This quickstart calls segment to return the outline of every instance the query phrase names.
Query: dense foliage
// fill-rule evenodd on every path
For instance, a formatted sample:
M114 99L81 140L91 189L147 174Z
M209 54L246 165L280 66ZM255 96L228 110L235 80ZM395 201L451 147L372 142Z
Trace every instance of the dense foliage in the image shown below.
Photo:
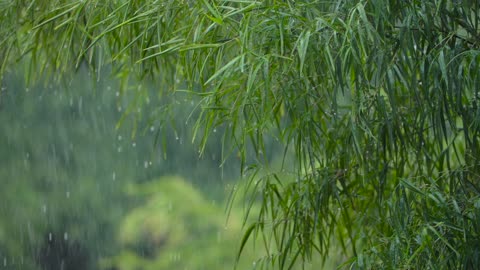
M260 194L263 204L256 221L245 232L245 237L262 236L269 254L265 259L271 265L287 269L295 259L306 261L315 253L326 256L333 238L344 247L348 265L360 268L412 268L453 269L471 268L479 264L480 257L479 122L480 9L478 1L453 1L439 0L417 1L299 1L95 1L2 2L0 53L3 59L2 70L21 57L30 63L29 80L46 75L62 78L84 64L90 66L93 77L102 74L102 68L112 66L114 73L126 80L131 75L153 78L168 91L190 93L198 104L197 124L191 135L201 141L200 151L216 129L222 127L224 142L233 142L233 146L222 149L224 156L238 152L244 170L261 168L268 173L260 179L252 177L250 192ZM265 142L277 140L284 145L286 161L291 149L297 157L277 168L271 165ZM249 151L254 151L256 162L247 167Z

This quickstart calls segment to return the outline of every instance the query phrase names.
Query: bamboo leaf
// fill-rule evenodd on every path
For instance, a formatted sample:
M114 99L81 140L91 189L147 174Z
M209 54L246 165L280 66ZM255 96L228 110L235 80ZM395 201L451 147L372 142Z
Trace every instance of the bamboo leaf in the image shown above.
M257 228L258 224L259 223L253 223L247 228L244 234L240 243L240 247L236 257L236 264L238 264L238 262L241 256L243 250L253 231Z

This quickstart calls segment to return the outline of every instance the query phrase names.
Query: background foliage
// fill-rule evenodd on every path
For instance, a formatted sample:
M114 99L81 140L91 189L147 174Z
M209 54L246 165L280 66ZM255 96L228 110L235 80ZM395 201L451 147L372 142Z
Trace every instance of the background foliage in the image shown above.
M244 231L246 237L260 236L269 254L265 259L271 267L288 268L294 260L307 261L315 254L327 255L332 239L339 242L348 258L345 265L361 268L406 268L429 267L434 269L469 268L478 265L479 251L479 168L478 108L480 23L478 1L452 1L440 0L418 1L231 1L60 1L27 3L23 1L2 2L1 52L4 69L19 58L27 59L31 71L25 76L30 80L47 75L62 78L83 65L90 66L92 77L98 77L107 66L125 81L132 75L142 78L152 77L169 92L189 94L198 107L191 136L199 141L201 154L210 136L222 127L222 156L238 155L244 172L268 171L262 178L251 177L251 190L260 194L262 202L256 221ZM267 142L277 141L296 156L280 166L271 166ZM134 105L142 108L143 101Z
M99 263L111 257L122 258L123 242L115 239L132 237L132 229L123 232L119 225L149 194L132 194L127 186L153 182L163 184L157 177L175 173L187 179L192 187L179 178L180 186L169 192L171 204L173 198L185 200L185 207L199 201L207 205L202 208L196 208L184 215L203 216L193 223L189 220L177 219L175 225L187 222L193 226L212 223L217 227L226 224L226 214L220 206L235 182L239 170L238 165L225 163L222 171L218 167L220 163L219 147L212 143L206 147L205 158L199 159L198 154L189 142L184 122L187 115L180 110L171 113L177 118L176 129L161 129L160 123L146 118L137 123L133 117L126 117L121 128L115 128L123 114L121 107L125 108L132 99L126 96L117 95L118 82L110 79L93 83L86 72L82 71L64 85L41 83L25 86L21 69L6 76L0 107L0 177L2 185L0 192L0 266L12 269L109 269L107 264ZM203 253L204 257L220 256L214 263L227 263L229 256L233 267L236 247L231 240L222 246L214 245ZM203 238L193 237L187 242L194 246L199 242L217 241L217 234L212 232ZM198 201L193 203L183 192L193 192ZM176 260L162 257L169 270ZM155 216L157 208L151 209L147 208L143 214ZM173 224L173 216L161 221L157 224ZM150 229L153 234L162 233L162 226ZM190 257L189 262L200 263L201 257ZM166 248L173 252L182 252L171 244ZM255 257L251 256L245 260L250 266ZM177 232L185 234L185 230L179 225ZM137 126L136 135L132 132L135 122ZM217 206L219 211L212 216L212 212ZM155 139L161 142L153 148ZM161 104L151 105L160 108ZM235 213L242 211L237 208Z

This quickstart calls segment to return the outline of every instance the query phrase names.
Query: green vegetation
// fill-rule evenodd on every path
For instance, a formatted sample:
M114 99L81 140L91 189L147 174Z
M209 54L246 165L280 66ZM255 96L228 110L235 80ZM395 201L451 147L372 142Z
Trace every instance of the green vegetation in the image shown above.
M3 85L0 119L0 160L1 197L0 240L0 256L3 264L13 269L36 269L35 261L40 260L42 249L47 249L46 242L52 243L51 250L68 248L62 242L74 244L80 243L83 249L88 249L88 258L76 267L94 269L95 261L113 247L110 240L113 236L113 223L121 217L122 197L120 188L123 182L136 176L133 166L125 169L112 180L112 174L122 163L130 161L130 157L120 155L114 142L116 137L114 126L118 113L110 106L113 94L105 92L98 96L93 93L91 84L80 83L88 80L80 75L70 86L71 93L53 85L44 87L38 86L24 86L23 79L12 74ZM97 241L106 243L102 246L94 245ZM101 107L97 107L100 103L97 99L106 103Z
M149 96L131 87L130 79L158 85L162 101L181 108L192 101L195 105L189 120L195 123L188 134L198 144L202 155L212 140L219 146L222 159L238 156L242 173L251 175L247 190L253 201L260 197L260 210L252 212L239 247L244 250L245 239L256 239L265 245L267 253L262 266L284 269L317 257L327 258L333 243L341 246L346 258L344 267L363 269L474 269L480 261L480 136L478 93L480 82L480 3L476 1L431 0L423 1L370 0L358 1L275 1L232 0L174 1L66 1L1 2L0 56L2 75L14 62L23 61L27 82L46 77L64 81L77 69L87 66L93 79L102 78L106 72L114 74L123 81L121 95L136 96L126 113L136 119L144 119L139 110L148 109ZM159 121L168 122L173 107L169 107L156 117ZM279 151L272 145L281 145L284 151ZM177 102L180 95L187 103Z
M130 211L125 217L118 232L118 239L124 250L112 259L107 262L119 269L229 269L235 264L236 249L232 249L239 240L241 233L241 222L236 211L227 224L224 214L222 206L208 201L196 190L182 179L177 177L166 177L161 179L138 186L130 186L129 193L133 196L147 199L144 203ZM252 254L245 260L249 265L241 264L241 270L249 267L256 258Z
M0 193L0 267L5 266L12 269L108 269L102 262L111 257L120 258L123 251L123 240L115 240L136 236L130 231L123 232L119 224L136 209L149 193L133 195L126 187L143 183L147 185L156 177L176 172L189 180L196 190L182 181L176 191L169 191L170 201L187 198L196 206L205 205L182 214L198 219L179 221L196 226L212 224L223 227L226 221L225 210L220 206L209 206L210 201L219 203L225 196L226 184L231 185L238 167L225 165L223 170L218 170L219 160L213 157L220 149L213 144L206 148L210 158L199 159L191 144L184 138L188 136L180 126L186 117L181 111L173 112L178 118L177 129L163 130L157 122L146 119L136 122L139 130L133 138L132 132L134 119L125 119L120 130L115 128L123 113L118 108L131 100L127 97L117 97L115 80L101 81L94 84L82 70L65 86L54 84L25 86L20 72L8 75L3 85L7 90L3 91L0 107L0 178L3 184ZM233 267L236 247L233 240L222 246L214 244L199 255L207 257L216 254L220 259L232 255L231 263ZM188 243L197 246L208 241L216 242L217 234L207 234L203 239L192 235ZM162 144L152 148L155 138L159 141L168 141L167 148L161 150ZM200 264L202 257L188 257L189 263ZM150 228L153 234L162 234L162 226ZM145 215L155 216L157 208L144 210ZM159 224L176 225L173 221L159 220ZM180 227L176 227L176 233L192 233ZM249 265L255 259L251 255ZM238 226L237 235L241 234Z
M107 269L117 269L122 270L141 269L233 269L234 264L239 269L253 269L263 263L259 258L266 257L265 253L258 245L245 247L242 257L237 258L237 248L242 239L243 207L241 202L233 203L231 210L227 221L223 214L226 202L209 201L190 184L180 177L167 176L139 185L131 184L127 186L127 192L131 198L136 198L140 201L123 219L119 227L117 240L120 247L120 252L114 256L101 261L101 265ZM329 268L334 268L339 262L337 257L332 257L324 264L317 258L309 266L297 264L294 269L317 269L323 265ZM258 212L260 207L257 202L251 210ZM246 187L238 186L237 188L243 189Z

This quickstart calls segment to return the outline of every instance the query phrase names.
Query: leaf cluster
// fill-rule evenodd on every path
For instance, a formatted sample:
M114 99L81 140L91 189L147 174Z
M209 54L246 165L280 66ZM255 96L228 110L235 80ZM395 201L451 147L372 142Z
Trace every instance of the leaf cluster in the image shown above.
M265 143L269 139L282 141L285 148L284 161L290 151L296 156L291 167L296 180L288 181L281 170L251 183L261 195L263 206L256 223L246 231L246 239L257 231L265 236L265 245L273 250L269 265L289 268L297 259L308 260L315 251L326 257L333 236L353 259L345 263L364 268L388 266L410 268L424 265L424 258L443 258L437 262L429 261L432 268L466 268L477 260L478 252L458 252L468 249L478 237L476 222L464 222L479 216L470 216L479 195L479 116L480 10L478 1L379 1L274 1L231 0L213 1L93 1L55 1L36 5L17 0L3 5L1 55L4 62L2 70L20 57L26 57L32 61L32 69L60 75L85 63L97 74L103 66L110 66L121 76L150 76L170 90L186 92L199 98L194 138L200 138L202 150L211 133L221 126L225 128L224 139L235 143L224 149L224 156L237 152L244 168L252 151L258 164L271 170ZM452 213L454 204L463 204L459 216ZM395 241L393 245L381 245L382 241ZM463 240L455 231L464 231ZM404 218L408 225L398 226ZM418 255L427 251L430 257Z

